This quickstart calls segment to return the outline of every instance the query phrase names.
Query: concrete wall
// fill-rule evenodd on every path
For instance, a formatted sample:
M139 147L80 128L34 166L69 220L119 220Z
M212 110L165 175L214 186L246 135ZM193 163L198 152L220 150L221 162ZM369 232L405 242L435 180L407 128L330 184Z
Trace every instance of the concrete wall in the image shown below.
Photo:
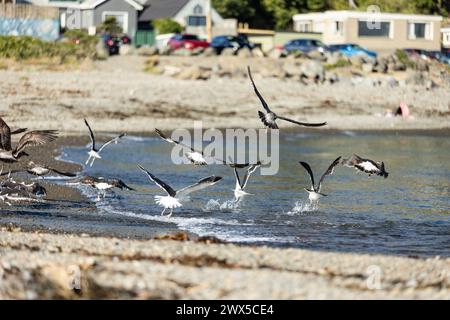
M249 40L254 43L261 44L263 51L269 51L273 48L277 46L283 46L287 42L291 40L298 39L305 39L303 38L311 39L315 39L322 40L322 34L318 33L310 33L288 32L275 32L274 35L248 35Z
M58 39L59 35L59 19L26 19L16 18L0 17L0 35L12 35L16 36L25 35L39 38L50 41Z

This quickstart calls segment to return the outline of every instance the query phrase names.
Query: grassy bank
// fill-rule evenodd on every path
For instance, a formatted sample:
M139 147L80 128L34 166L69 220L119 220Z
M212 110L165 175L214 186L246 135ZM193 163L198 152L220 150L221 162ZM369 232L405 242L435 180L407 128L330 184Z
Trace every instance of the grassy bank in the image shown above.
M0 69L5 69L14 62L34 64L69 64L87 60L92 60L96 59L96 45L98 41L97 37L88 35L84 32L76 30L66 32L62 40L51 42L42 40L28 36L0 36Z

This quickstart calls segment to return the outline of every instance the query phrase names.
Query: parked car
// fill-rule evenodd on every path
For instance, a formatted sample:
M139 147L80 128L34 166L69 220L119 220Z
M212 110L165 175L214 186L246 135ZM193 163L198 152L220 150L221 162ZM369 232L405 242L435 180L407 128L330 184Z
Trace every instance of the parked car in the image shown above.
M331 52L335 52L337 51L341 52L344 56L349 57L351 57L355 55L366 55L375 58L377 57L377 53L373 51L367 49L356 44L348 43L347 44L329 45L328 47Z
M427 60L430 58L428 53L425 50L413 48L407 48L402 50L410 57L419 57L425 60Z
M295 39L287 42L284 46L284 50L288 53L296 51L299 51L307 53L314 51L324 52L328 50L328 46L327 46L322 42L320 40L312 39Z
M119 54L120 43L120 39L117 37L113 35L108 34L104 34L102 37L103 42L105 46L108 51L109 55Z
M209 44L207 41L199 39L196 35L188 34L175 34L168 42L168 46L169 46L171 50L176 50L182 48L190 50L192 50L196 48L205 48L209 46Z
M216 53L219 54L226 48L232 48L236 52L242 48L247 48L251 50L256 46L249 41L247 37L242 35L235 36L223 35L221 36L217 36L212 39L210 46L215 49Z

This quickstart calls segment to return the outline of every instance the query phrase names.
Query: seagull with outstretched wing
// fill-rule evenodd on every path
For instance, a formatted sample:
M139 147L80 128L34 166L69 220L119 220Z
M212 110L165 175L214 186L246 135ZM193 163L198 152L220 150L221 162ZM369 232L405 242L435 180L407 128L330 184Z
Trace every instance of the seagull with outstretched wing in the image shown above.
M266 102L260 93L255 84L251 72L250 67L247 67L248 75L251 81L254 90L262 105L266 112L266 113L258 111L259 116L264 125L269 128L274 129L279 129L276 120L278 119L290 122L298 125L310 127L318 127L323 126L327 124L326 122L318 123L309 123L296 121L285 117L280 116L276 114L271 110Z
M248 182L251 175L255 170L261 166L261 162L258 161L256 164L252 164L247 170L246 174L244 176L242 182L236 167L235 169L234 167L234 171L236 182L235 188L234 190L235 202L237 202L241 200L244 196L249 195L245 190L246 187Z
M16 147L13 150L9 144L8 148L9 150L4 149L0 150L0 161L9 162L16 162L21 157L28 154L24 150L29 147L38 146L54 141L57 137L57 130L37 130L25 133L20 139Z
M353 167L358 170L369 174L369 177L374 174L386 178L388 177L389 173L385 171L385 167L384 162L378 162L368 159L364 159L355 154L353 154L351 158L347 159L343 159L342 164L348 167Z
M160 130L156 128L155 131L160 138L165 141L172 144L181 146L186 150L184 153L186 157L192 164L197 165L208 165L208 161L208 159L212 160L209 162L216 161L220 162L222 164L227 165L231 167L243 168L249 166L249 163L240 164L231 162L225 162L225 161L208 156L204 155L203 151L198 151L191 147L179 141L172 139L168 137Z
M112 143L113 143L117 144L120 139L126 135L127 134L123 133L115 137L104 143L97 150L96 146L96 142L94 134L89 124L85 118L84 121L89 130L91 142L91 148L88 152L89 157L88 158L85 163L87 166L88 164L92 167L94 163L95 159L101 159L100 152L107 146Z
M155 196L155 202L164 208L161 214L163 216L167 209L170 209L170 213L166 216L170 217L173 213L173 209L181 207L182 205L181 201L185 200L188 196L190 194L196 191L198 191L211 186L215 184L223 178L219 176L211 176L204 178L200 180L194 184L181 189L177 191L175 190L166 183L155 176L143 167L138 164L138 168L146 174L150 180L156 184L159 187L166 192L167 196Z
M333 162L328 168L325 172L320 179L318 184L316 186L314 179L314 175L308 163L300 161L300 164L305 168L308 173L310 177L311 183L311 187L310 189L306 188L304 188L308 193L310 202L318 202L321 197L324 196L328 196L325 194L321 193L322 184L325 177L329 175L333 175L334 169L340 162L341 157L337 157Z

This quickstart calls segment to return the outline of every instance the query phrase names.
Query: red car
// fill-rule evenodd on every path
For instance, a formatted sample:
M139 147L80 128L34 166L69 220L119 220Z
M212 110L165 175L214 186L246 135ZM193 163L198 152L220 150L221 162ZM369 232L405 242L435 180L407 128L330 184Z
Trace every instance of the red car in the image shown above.
M195 35L187 34L176 34L168 41L168 45L172 50L176 50L182 48L190 50L192 50L196 48L205 48L209 46L209 44L207 41L201 40Z

